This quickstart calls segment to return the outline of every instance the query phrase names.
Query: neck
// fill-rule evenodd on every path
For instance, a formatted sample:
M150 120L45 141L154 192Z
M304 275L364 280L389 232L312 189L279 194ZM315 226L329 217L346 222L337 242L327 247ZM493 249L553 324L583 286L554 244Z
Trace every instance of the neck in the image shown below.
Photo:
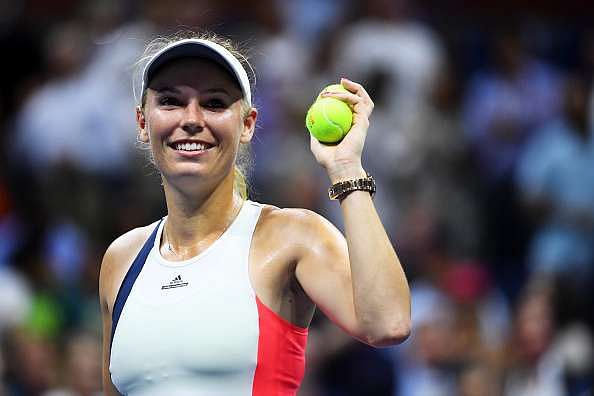
M196 191L188 192L175 187L164 179L163 183L167 204L168 216L164 232L167 241L174 250L176 255L194 255L218 238L226 229L236 216L241 206L242 198L234 192L233 184L234 180L232 173L213 189L206 191Z

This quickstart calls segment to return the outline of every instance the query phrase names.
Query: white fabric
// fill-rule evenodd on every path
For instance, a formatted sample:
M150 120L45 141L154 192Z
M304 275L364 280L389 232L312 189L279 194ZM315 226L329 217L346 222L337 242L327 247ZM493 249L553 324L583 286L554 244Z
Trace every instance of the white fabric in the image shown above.
M125 304L114 335L111 354L110 369L112 380L122 394L150 396L165 395L251 395L253 376L256 369L259 331L256 298L248 276L248 259L251 240L261 209L259 204L246 200L237 217L220 238L199 255L186 261L174 262L164 259L158 251L165 219L160 225L155 242Z

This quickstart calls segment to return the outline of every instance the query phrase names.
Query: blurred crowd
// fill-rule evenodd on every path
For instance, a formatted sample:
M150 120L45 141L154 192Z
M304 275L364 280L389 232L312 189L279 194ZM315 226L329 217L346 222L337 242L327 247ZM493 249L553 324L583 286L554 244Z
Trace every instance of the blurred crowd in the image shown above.
M103 252L115 237L137 226L149 224L166 213L158 174L137 146L134 116L134 66L149 39L184 28L207 29L231 38L245 48L256 73L255 102L260 111L249 176L252 199L285 207L304 207L320 212L342 228L338 203L327 200L328 179L309 151L309 137L303 123L305 112L321 88L345 76L362 83L376 102L364 154L364 166L377 180L376 205L411 282L413 326L411 338L397 348L373 349L354 341L318 313L309 332L307 374L300 396L392 395L413 396L564 396L592 395L594 303L594 89L594 37L592 9L579 2L547 3L537 7L529 2L410 2L403 0L167 0L9 0L0 4L0 47L3 59L0 83L0 395L87 396L100 394L101 356L98 275Z

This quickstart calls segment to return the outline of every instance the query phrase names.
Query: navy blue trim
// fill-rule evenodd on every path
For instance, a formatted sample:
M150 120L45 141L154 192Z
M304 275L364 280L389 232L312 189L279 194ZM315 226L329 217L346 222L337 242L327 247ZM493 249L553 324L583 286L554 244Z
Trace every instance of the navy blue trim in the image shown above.
M145 243L132 264L123 280L115 300L112 315L112 323L110 345L110 351L113 343L113 339L117 325L126 301L137 278L141 271L154 244L159 227L163 219L161 219L148 239Z

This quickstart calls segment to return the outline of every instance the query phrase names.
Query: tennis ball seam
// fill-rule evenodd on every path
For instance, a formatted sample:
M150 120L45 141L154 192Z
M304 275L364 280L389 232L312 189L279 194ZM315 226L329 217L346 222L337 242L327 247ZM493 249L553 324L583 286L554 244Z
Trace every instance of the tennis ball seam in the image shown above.
M340 129L342 134L344 135L345 133L345 131L340 124L337 123L330 119L326 113L326 109L327 108L323 107L322 113L326 121L333 125L339 129Z

